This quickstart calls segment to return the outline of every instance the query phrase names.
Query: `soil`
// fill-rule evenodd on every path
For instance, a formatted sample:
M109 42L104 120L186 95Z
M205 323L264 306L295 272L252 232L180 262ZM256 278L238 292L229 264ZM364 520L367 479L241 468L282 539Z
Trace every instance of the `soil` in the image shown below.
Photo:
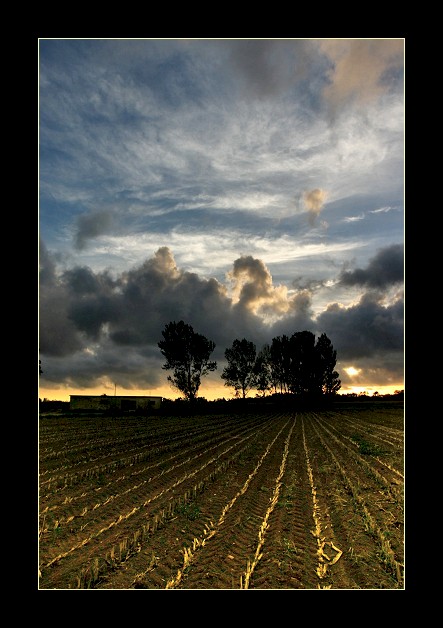
M404 589L404 533L403 408L377 406L314 412L264 412L255 414L184 417L122 417L116 418L76 417L40 418L39 589Z

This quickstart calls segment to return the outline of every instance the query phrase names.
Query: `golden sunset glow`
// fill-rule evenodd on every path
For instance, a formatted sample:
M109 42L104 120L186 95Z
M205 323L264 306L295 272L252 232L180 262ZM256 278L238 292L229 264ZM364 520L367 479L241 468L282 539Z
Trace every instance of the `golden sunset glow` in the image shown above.
M109 396L118 395L160 396L166 399L174 400L183 396L178 391L173 389L168 385L164 385L156 388L146 389L129 389L109 387L100 387L87 389L81 388L69 388L65 387L55 388L51 388L41 387L39 391L39 399L44 399L62 401L70 401L70 395L101 395L105 394ZM357 394L361 394L365 393L371 397L375 392L381 395L387 395L394 394L396 391L403 390L404 385L401 381L394 385L380 386L369 385L365 386L350 386L342 385L338 395ZM218 385L215 383L204 381L199 390L198 397L211 401L219 399L232 399L234 396L234 389L226 387L221 383ZM256 391L249 391L248 398L252 398L256 396Z
M404 383L398 383L398 385L380 386L344 386L340 389L339 394L343 395L350 394L365 394L369 396L377 395L390 395L394 394L398 391L402 391L404 388Z

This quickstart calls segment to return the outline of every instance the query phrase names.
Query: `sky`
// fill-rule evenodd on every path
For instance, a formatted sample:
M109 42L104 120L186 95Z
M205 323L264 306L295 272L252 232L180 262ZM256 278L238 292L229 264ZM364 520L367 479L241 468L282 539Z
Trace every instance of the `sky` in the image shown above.
M198 394L208 400L235 395L221 378L227 349L236 338L251 340L258 350L275 337L304 330L327 335L336 351L341 392L391 393L404 387L404 39L43 39L38 40L38 150L39 205L38 352L43 372L39 379L39 398L68 401L71 394L160 395L174 400L181 394L170 386L158 344L167 323L182 320L215 343L217 370L203 378Z

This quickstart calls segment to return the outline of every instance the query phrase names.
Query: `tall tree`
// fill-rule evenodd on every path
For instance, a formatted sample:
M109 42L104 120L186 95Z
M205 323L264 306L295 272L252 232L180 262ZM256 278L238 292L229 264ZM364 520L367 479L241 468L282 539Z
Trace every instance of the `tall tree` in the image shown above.
M289 370L290 364L289 343L289 339L287 335L284 335L273 338L271 343L270 350L271 378L275 393L280 387L280 393L288 392L289 388Z
M330 340L325 333L322 333L317 341L316 348L319 358L321 366L321 370L322 380L321 379L322 392L326 395L335 395L341 387L341 381L338 373L335 369L337 353L334 349Z
M271 390L272 386L274 385L272 377L271 362L271 353L269 344L265 344L258 353L254 367L255 385L258 391L260 391L264 397L267 391Z
M290 392L304 396L306 395L313 396L321 393L321 376L319 359L315 347L315 335L309 331L295 332L291 337L289 343L290 369Z
M162 333L164 339L159 341L158 346L166 361L162 368L166 370L172 370L172 375L168 376L168 381L185 396L187 400L192 401L196 399L201 382L201 378L217 368L217 363L208 359L215 348L215 343L202 335L195 332L191 325L185 324L182 320L177 323L173 322L168 323Z
M225 350L225 357L228 363L224 369L221 376L225 381L225 386L230 386L234 388L238 396L240 390L243 398L245 398L247 393L255 384L255 374L254 369L256 361L256 347L254 343L244 338L241 340L234 340L232 346Z

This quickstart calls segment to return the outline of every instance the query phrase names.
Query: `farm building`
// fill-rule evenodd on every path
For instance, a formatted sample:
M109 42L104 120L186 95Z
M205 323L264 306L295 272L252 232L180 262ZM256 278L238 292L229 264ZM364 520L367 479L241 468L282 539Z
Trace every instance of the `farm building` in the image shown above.
M159 409L163 398L159 396L109 396L105 395L70 395L70 410L84 410L105 411L111 409L125 411L133 411L140 410L145 411L151 409Z

